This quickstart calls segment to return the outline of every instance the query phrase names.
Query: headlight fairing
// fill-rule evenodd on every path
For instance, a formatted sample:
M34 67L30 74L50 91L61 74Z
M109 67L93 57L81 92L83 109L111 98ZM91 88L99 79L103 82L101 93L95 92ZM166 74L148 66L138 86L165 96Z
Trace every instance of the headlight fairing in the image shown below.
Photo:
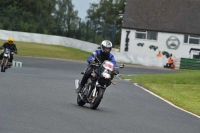
M111 78L111 75L108 73L104 71L102 74L103 77L107 79Z
M4 54L4 57L8 57L8 54Z

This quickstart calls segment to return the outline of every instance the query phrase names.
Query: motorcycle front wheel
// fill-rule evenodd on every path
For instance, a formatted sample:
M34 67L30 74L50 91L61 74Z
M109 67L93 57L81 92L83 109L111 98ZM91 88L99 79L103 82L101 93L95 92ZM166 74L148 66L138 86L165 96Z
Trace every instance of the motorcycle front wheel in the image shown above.
M99 90L95 93L97 93L96 98L94 98L90 104L90 108L94 110L98 107L101 101L103 95L103 91L100 87Z
M77 104L80 106L84 106L85 104L85 103L81 98L79 94L78 93L77 100Z
M1 64L1 72L5 72L8 61L8 59L4 58L3 57Z

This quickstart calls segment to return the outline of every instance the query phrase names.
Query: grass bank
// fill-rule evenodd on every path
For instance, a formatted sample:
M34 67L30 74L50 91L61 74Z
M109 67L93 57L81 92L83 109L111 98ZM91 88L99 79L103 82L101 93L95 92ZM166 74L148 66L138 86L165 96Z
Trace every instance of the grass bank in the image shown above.
M163 74L149 75L129 76L122 76L122 78L127 79L131 79L132 82L140 83L141 85L151 91L167 100L184 109L194 113L200 116L200 71L181 71L180 73L172 74Z
M63 46L51 45L47 45L35 43L17 42L16 40L15 43L17 47L18 51L18 55L23 56L43 57L52 58L59 58L66 59L77 60L81 60L85 61L91 53L87 52L72 48ZM2 44L7 41L3 40L0 40L0 44L2 45Z

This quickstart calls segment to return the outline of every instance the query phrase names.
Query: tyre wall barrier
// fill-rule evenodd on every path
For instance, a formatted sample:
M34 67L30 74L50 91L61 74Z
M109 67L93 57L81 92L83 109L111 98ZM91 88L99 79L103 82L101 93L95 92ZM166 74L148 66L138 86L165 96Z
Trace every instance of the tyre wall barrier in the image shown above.
M200 59L195 59L185 58L181 58L180 65L180 69L185 69L196 70L200 70Z
M176 56L174 59L175 69L180 69L180 63L181 59L180 58L176 58Z

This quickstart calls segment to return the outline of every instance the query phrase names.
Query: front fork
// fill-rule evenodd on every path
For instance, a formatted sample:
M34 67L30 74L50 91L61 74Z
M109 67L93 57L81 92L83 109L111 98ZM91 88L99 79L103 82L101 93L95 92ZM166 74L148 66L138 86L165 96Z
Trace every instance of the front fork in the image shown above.
M98 81L97 81L94 89L92 95L92 97L97 97L97 91L100 92L97 90L102 89L102 94L101 95L103 99L103 95L106 88L103 87L99 85Z
M97 96L97 92L96 94L97 91L97 88L99 84L98 81L97 81L94 88L92 95L93 97ZM98 87L98 89L99 89L99 88Z
M8 60L9 62L9 58L5 57L3 57L1 61L0 66L7 64L6 65L6 66L3 67L6 67L7 66ZM3 63L4 63L4 64L3 65Z

